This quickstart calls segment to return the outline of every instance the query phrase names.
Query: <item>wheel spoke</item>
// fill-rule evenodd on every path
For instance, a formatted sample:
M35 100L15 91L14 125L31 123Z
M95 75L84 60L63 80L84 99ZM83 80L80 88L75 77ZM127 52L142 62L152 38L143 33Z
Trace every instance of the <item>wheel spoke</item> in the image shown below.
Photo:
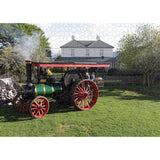
M39 105L36 101L36 100L32 103L35 103L38 107Z
M40 111L38 110L35 115L37 116L39 112L40 114Z
M42 116L44 113L43 108L42 110L41 108Z
M85 100L83 98L83 108L85 108Z
M46 105L43 105L42 108L46 107Z
M90 107L87 97L86 100L88 109Z
M38 106L34 104L32 104L32 106L37 108Z
M83 87L82 89L79 85L77 88L77 89L82 92L84 92Z
M34 115L36 111L34 108L34 112L33 110L32 115Z
M32 106L31 110L36 110L38 108L33 108Z
M79 102L78 107L80 107L80 105L81 105L83 100L82 100L80 101Z
M83 89L83 81L81 84L81 85Z
M75 99L75 102L77 102L81 100L82 98L83 97L79 97Z
M45 111L46 109L47 108L43 108L41 109Z

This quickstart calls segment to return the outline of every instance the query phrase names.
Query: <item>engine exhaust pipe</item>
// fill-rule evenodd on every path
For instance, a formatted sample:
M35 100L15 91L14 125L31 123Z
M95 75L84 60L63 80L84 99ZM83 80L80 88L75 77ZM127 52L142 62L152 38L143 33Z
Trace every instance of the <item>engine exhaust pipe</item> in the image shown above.
M27 78L26 83L28 84L32 82L31 78L32 76L32 61L27 60L25 61L26 65L26 70Z

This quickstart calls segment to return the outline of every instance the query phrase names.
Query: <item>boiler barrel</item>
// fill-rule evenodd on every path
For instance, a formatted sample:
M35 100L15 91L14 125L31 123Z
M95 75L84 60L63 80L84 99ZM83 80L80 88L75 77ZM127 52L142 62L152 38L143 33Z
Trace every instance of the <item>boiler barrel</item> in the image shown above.
M36 96L40 96L45 95L43 96L47 95L50 95L60 93L62 91L62 87L59 85L52 86L44 84L36 84L35 87L35 94Z

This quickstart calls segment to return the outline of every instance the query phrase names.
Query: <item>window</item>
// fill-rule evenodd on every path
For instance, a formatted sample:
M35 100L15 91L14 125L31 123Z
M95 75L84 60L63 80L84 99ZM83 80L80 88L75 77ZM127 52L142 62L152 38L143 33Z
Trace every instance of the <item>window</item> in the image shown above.
M86 49L86 55L88 58L89 54L89 49Z
M102 49L100 49L100 56L104 56L104 50Z
M71 56L75 56L74 49L71 49Z

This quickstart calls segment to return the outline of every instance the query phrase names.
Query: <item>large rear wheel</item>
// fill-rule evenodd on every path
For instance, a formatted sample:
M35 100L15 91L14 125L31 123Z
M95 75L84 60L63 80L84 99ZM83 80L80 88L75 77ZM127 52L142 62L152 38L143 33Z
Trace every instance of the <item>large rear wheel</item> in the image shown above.
M76 85L75 86L73 90L73 102L76 107L81 110L87 110L91 108L96 104L98 97L98 89L96 85L93 81L86 79L81 81Z

